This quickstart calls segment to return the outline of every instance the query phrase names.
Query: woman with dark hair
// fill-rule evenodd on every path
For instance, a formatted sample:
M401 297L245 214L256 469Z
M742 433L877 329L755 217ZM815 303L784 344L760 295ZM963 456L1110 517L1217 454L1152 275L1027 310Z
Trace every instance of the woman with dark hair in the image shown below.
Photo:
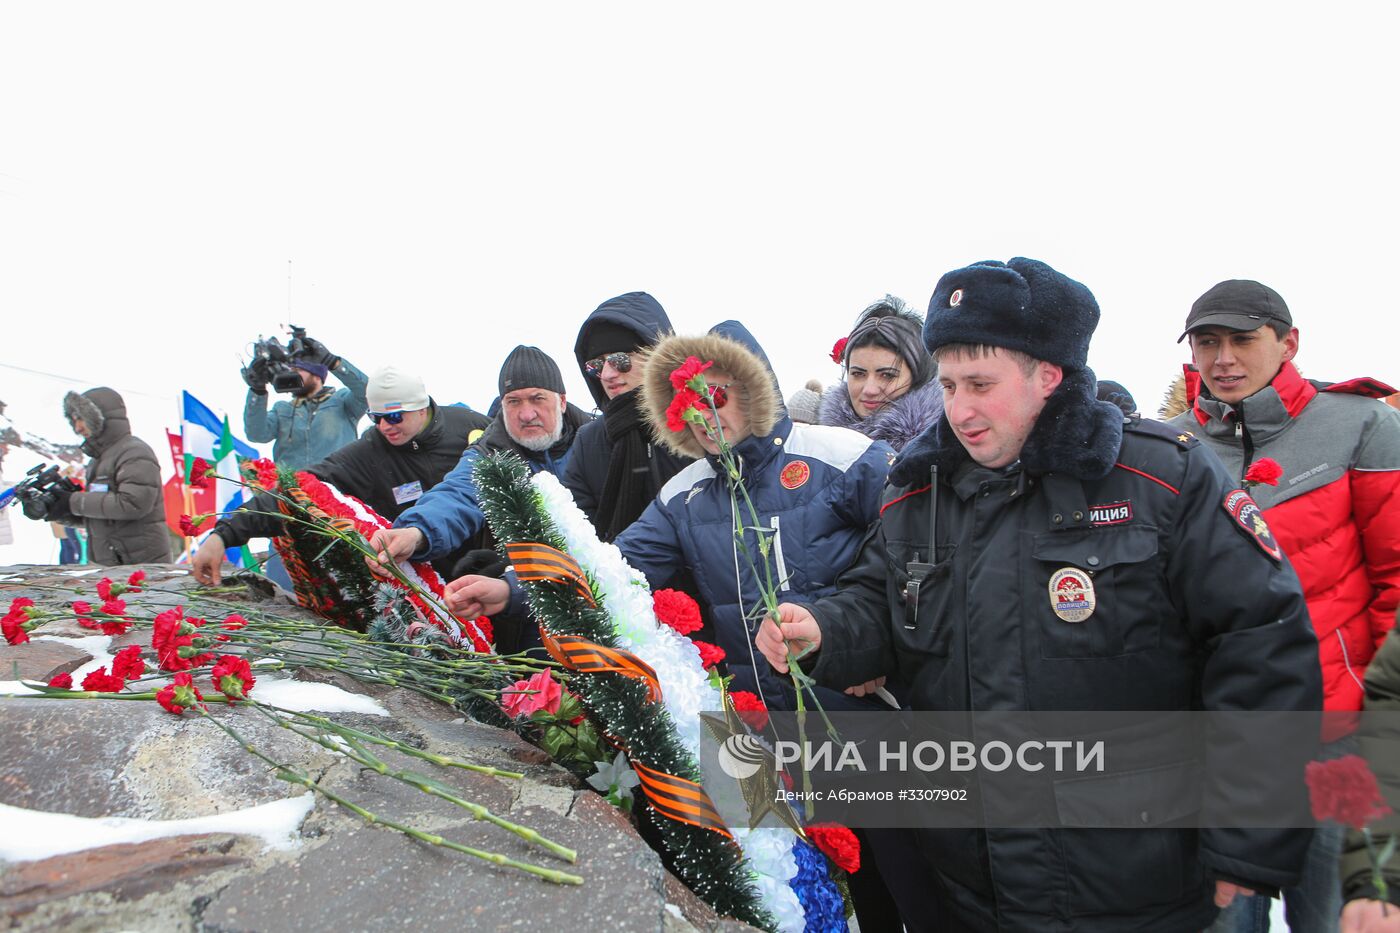
M900 299L888 295L864 310L847 338L833 352L833 359L844 365L845 381L829 387L822 396L819 424L852 428L872 439L885 441L898 451L937 420L942 412L942 390L934 378L937 369L922 340L923 319Z

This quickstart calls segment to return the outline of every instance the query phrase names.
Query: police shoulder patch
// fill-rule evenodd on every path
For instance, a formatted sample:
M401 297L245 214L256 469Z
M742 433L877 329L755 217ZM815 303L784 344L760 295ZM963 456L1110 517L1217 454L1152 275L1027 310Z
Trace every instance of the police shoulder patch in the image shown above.
M1268 556L1277 562L1281 560L1281 549L1263 517L1262 512L1249 494L1241 488L1229 491L1222 502L1222 507L1234 523Z

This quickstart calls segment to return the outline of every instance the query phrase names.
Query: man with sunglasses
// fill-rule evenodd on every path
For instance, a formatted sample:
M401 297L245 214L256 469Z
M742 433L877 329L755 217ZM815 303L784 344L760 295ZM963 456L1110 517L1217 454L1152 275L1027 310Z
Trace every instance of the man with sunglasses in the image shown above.
M646 292L631 292L607 300L591 313L580 329L575 346L575 356L602 417L581 428L562 481L605 541L612 541L644 511L663 485L689 462L653 442L637 392L643 376L643 351L672 330L671 322L659 302Z
M308 469L310 473L365 502L381 515L392 520L411 507L456 465L463 452L491 423L482 414L464 406L438 406L427 393L422 378L389 365L373 373L367 388L368 414L376 427ZM277 504L274 498L266 494L253 497L249 504L220 520L192 560L193 574L199 582L218 585L225 549L242 545L253 537L271 537L282 533L282 520L276 516ZM456 550L434 564L440 572L448 573L465 548Z

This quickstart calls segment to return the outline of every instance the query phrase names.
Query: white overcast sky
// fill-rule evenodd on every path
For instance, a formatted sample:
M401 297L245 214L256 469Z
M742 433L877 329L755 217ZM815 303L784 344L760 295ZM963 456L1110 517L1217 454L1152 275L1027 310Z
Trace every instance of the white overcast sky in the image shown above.
M1101 377L1122 380L1149 412L1186 355L1175 342L1190 302L1218 279L1256 277L1283 293L1303 331L1300 365L1312 377L1400 379L1396 355L1396 9L1392 4L1178 3L824 4L820 3L281 3L0 3L0 302L5 322L0 394L18 424L70 439L55 401L67 388L109 383L131 400L137 431L159 445L182 387L232 414L237 428L243 395L238 362L251 338L275 331L289 317L367 371L388 362L420 371L438 400L489 404L501 359L515 343L537 343L561 361L573 399L588 400L570 352L579 322L603 298L639 288L656 295L681 331L700 331L727 317L743 319L767 347L788 394L808 378L836 379L826 353L864 305L889 291L923 308L941 273L983 258L1039 257L1090 286L1104 310L1090 362ZM75 384L20 373L14 366L65 376Z

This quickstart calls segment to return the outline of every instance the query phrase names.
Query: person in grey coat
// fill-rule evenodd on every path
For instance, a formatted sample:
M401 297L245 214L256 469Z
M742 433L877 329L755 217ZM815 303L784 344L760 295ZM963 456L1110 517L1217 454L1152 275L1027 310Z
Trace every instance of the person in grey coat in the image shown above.
M50 491L43 497L24 503L27 517L86 527L90 559L93 564L114 565L172 561L171 542L165 524L160 467L150 446L132 434L122 396L108 387L98 387L80 394L69 391L63 402L64 413L75 432L85 439L81 449L92 458L86 469L87 488L77 492Z

